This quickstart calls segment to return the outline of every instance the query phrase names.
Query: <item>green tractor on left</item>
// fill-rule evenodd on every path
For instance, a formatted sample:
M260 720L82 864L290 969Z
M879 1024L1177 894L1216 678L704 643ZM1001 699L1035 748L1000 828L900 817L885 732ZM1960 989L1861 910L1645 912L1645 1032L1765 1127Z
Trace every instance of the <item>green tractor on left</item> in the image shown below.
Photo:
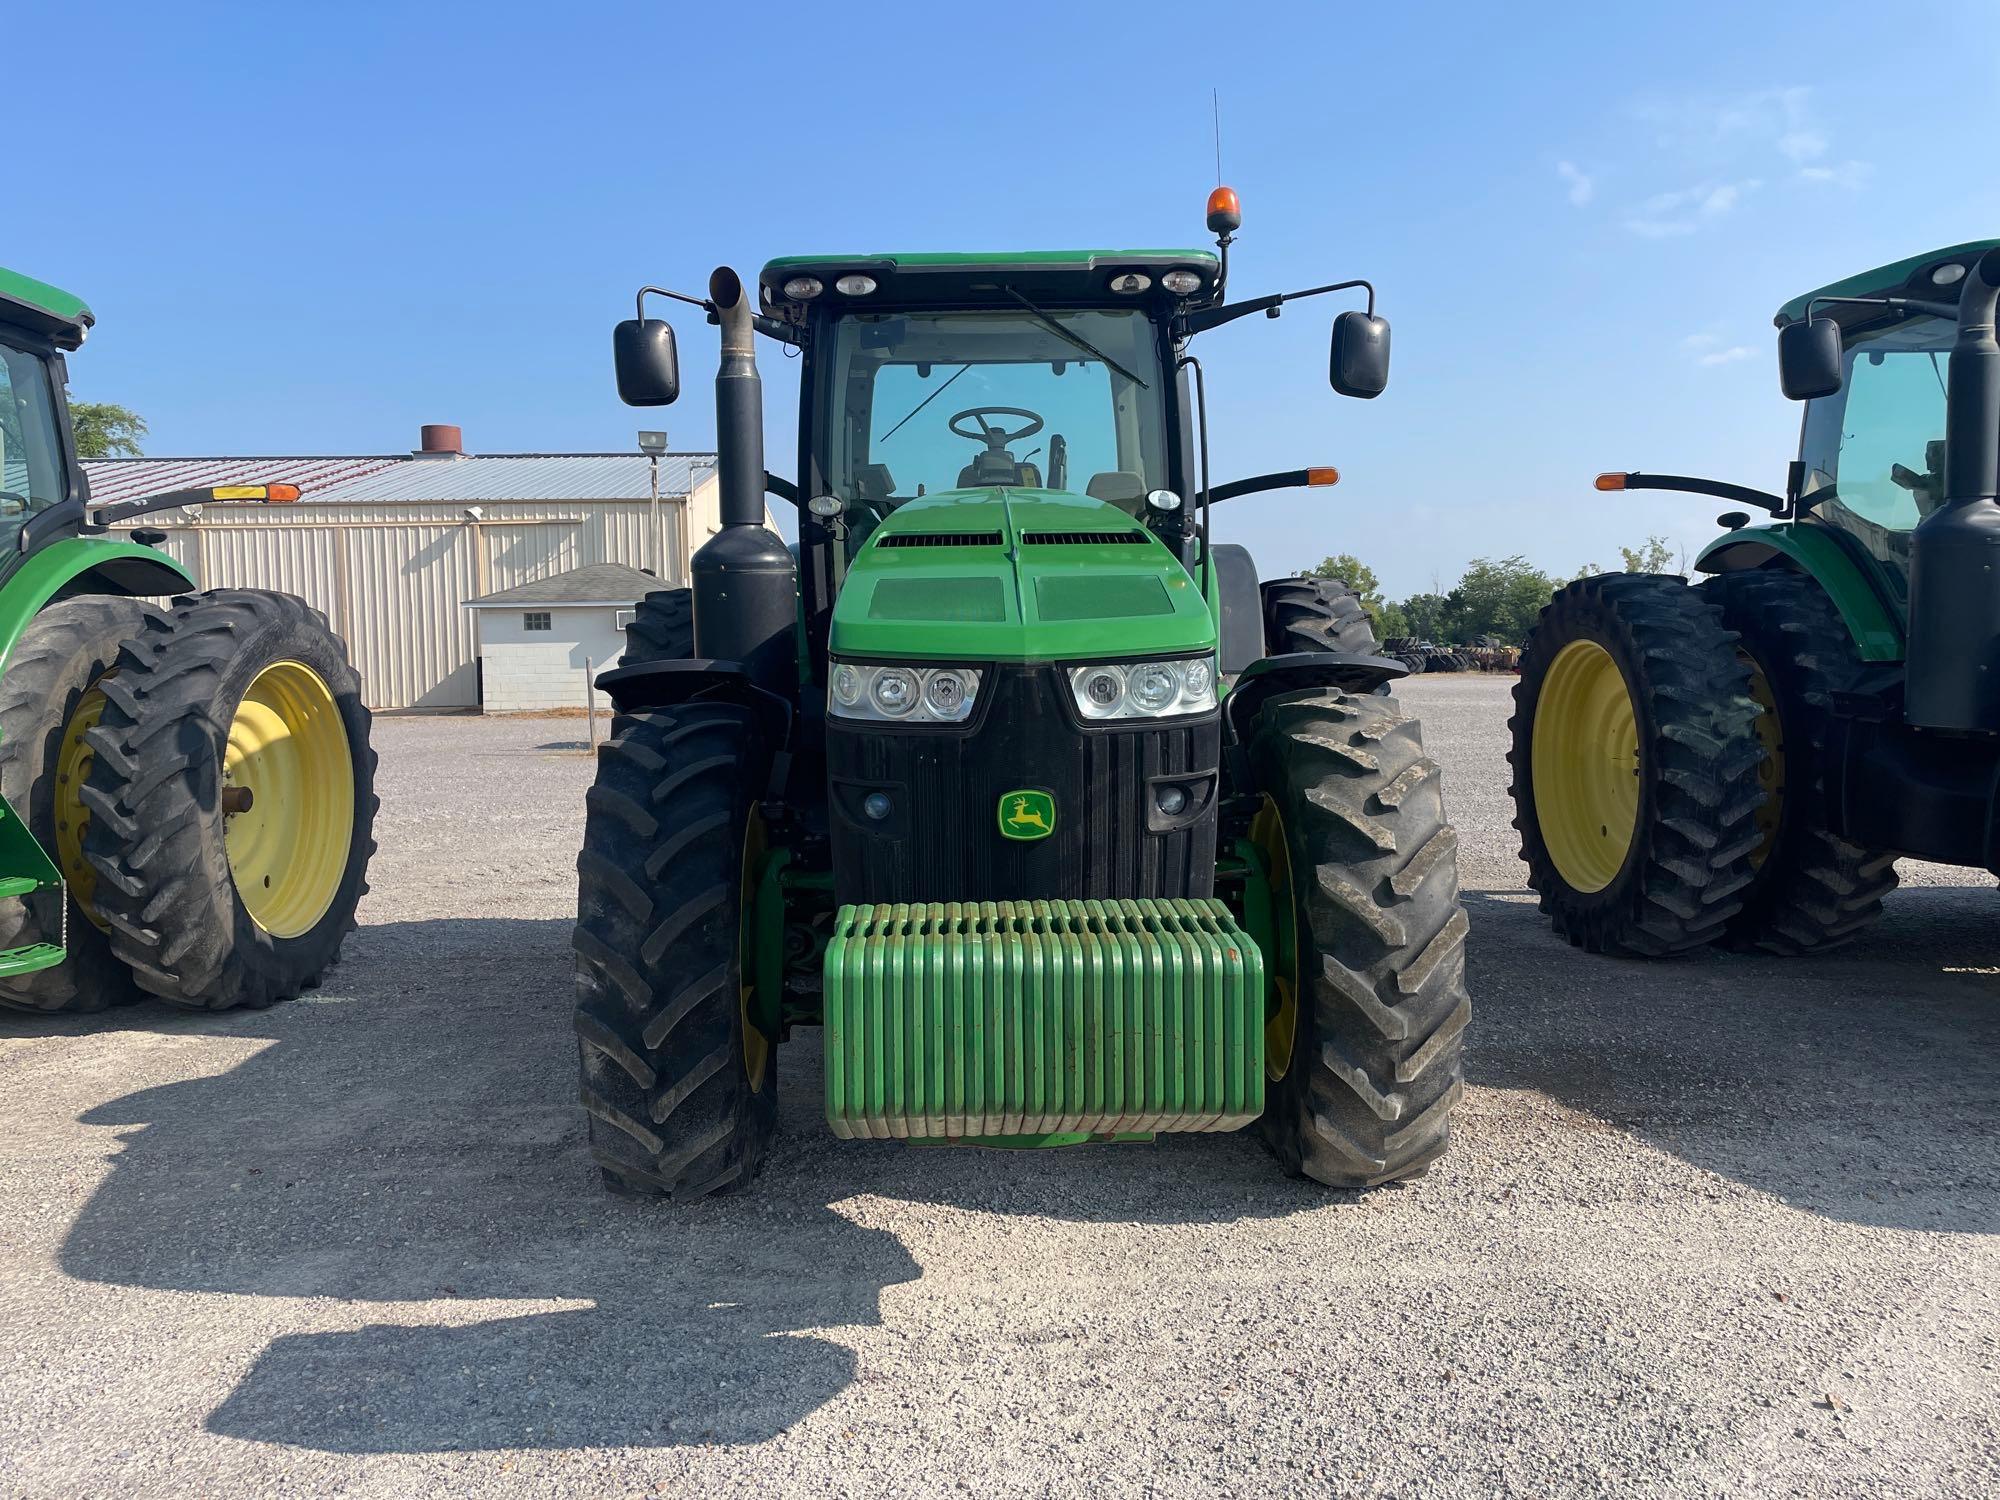
M0 1007L40 1012L93 1010L147 994L203 1010L266 1005L316 985L353 925L372 849L374 760L358 677L324 618L294 596L251 590L195 591L195 581L141 530L124 539L106 533L111 522L204 503L296 501L297 487L279 484L186 490L93 507L68 416L65 363L95 320L83 301L50 285L0 269Z

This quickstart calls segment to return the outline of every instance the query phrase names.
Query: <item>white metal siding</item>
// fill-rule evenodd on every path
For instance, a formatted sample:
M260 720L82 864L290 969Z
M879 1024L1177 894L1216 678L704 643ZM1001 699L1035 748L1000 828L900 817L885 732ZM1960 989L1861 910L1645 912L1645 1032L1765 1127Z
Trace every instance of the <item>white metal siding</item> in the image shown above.
M306 502L285 506L210 507L198 518L179 513L145 517L121 529L147 525L169 533L161 549L183 563L202 587L257 587L299 594L321 609L350 645L371 708L470 708L477 704L477 613L462 606L472 598L596 562L658 569L664 587L685 586L689 553L707 539L716 525L716 486L711 475L687 498L664 496L659 507L661 537L650 537L650 501L481 502L476 522L456 503ZM690 511L696 531L686 534Z

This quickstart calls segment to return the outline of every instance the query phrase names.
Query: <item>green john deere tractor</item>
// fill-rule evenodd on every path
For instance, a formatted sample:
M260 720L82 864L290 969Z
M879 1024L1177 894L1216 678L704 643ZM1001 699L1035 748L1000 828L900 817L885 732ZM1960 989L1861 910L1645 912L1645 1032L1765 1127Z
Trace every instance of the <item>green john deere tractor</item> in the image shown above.
M1446 1146L1467 1016L1454 836L1416 722L1381 690L1401 666L1381 658L1354 595L1321 579L1261 582L1242 547L1211 545L1209 513L1233 495L1332 480L1330 469L1209 483L1196 335L1300 297L1361 287L1370 310L1334 322L1331 384L1371 398L1387 381L1388 329L1360 282L1226 302L1235 195L1218 189L1209 210L1221 250L823 256L767 265L754 296L726 268L704 298L723 347L716 385L722 527L692 560L692 591L655 593L643 603L623 664L601 678L619 714L589 795L575 939L583 1101L595 1160L614 1191L692 1198L751 1179L770 1145L780 1043L800 1025L823 1026L824 1109L837 1136L1048 1147L1258 1126L1287 1169L1326 1183L1357 1187L1420 1174ZM802 360L796 482L767 473L754 341L768 337ZM622 398L663 405L679 392L673 329L640 313L613 340ZM767 492L798 506L796 555L764 524Z
M27 277L0 270L0 1006L39 1011L92 1010L145 993L201 1009L265 1005L316 984L351 928L372 847L373 760L357 677L323 618L295 597L247 590L190 591L194 581L141 530L122 540L105 533L109 522L201 503L296 501L298 489L282 484L194 489L95 507L74 445L65 393L65 354L79 349L94 317L78 298Z
M1768 524L1734 510L1696 564L1706 579L1613 574L1582 579L1553 596L1522 655L1513 729L1513 792L1530 882L1559 933L1592 952L1661 957L1716 943L1788 953L1815 952L1851 938L1879 916L1901 855L2000 872L2000 346L1994 341L2000 241L1955 246L1869 271L1793 300L1777 314L1782 388L1805 406L1800 448L1783 495L1682 476L1618 473L1600 476L1599 490L1659 489L1712 495L1769 513Z

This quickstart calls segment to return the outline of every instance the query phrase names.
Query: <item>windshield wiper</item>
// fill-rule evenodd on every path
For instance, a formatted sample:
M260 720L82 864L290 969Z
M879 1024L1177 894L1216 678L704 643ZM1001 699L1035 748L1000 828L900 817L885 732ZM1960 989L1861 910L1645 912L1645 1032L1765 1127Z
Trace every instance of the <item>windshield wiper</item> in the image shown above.
M1050 316L1011 287L1007 286L1002 289L1041 322L1048 329L1073 346L1091 355L1143 389L1149 388L1143 379L1094 346L1081 336L1063 327Z
M901 419L876 442L884 443L934 399L971 368L969 362L942 384Z

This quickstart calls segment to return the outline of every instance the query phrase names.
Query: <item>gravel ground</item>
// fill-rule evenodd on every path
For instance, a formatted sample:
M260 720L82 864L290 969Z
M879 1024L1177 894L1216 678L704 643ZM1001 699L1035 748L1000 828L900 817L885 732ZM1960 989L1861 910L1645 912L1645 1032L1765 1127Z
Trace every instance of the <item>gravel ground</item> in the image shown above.
M1520 883L1502 763L1507 680L1440 676L1411 683L1463 837L1476 1019L1454 1149L1422 1183L1350 1196L1287 1181L1243 1135L1052 1153L941 1151L834 1141L817 1122L816 1034L785 1049L780 1144L751 1194L678 1211L606 1198L583 1156L568 1027L568 926L588 760L571 744L582 721L382 720L382 842L360 928L324 992L265 1013L194 1018L152 1006L76 1021L0 1016L0 1495L872 1494L935 1492L1124 1495L1396 1494L1990 1495L2000 1488L2000 902L1988 877L1915 866L1877 931L1840 956L1811 962L1719 957L1651 967L1584 958L1550 939Z

